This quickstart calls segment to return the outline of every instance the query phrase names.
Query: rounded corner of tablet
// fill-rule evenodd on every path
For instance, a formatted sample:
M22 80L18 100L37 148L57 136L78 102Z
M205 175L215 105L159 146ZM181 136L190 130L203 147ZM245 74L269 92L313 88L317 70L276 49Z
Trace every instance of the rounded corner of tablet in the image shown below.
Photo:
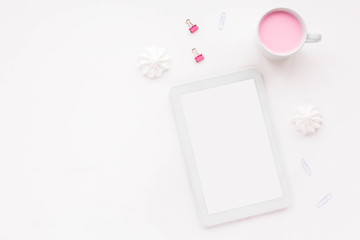
M174 87L173 86L170 90L169 94L171 98L178 95L179 93L179 89L178 91L179 87L177 86Z
M248 71L251 71L254 78L258 79L262 79L262 74L260 70L256 68L253 68Z

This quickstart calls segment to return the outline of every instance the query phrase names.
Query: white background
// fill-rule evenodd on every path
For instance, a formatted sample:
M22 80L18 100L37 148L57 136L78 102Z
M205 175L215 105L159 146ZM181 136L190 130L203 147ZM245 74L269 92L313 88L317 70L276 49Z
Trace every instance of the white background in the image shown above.
M68 0L58 1L34 0L30 1L0 0L0 240L87 239L245 239L249 240L272 239L280 240L321 239L359 239L360 209L360 158L359 61L360 45L358 0L331 1L327 0L277 1L273 0L169 1L102 1ZM209 229L200 226L196 212L168 95L171 86L249 67L257 67L263 74L292 196L292 206L286 210ZM254 43L256 22L265 11L280 6L293 8L303 16L310 32L320 32L324 35L321 43L308 45L297 55L281 63L268 62L257 50ZM143 77L137 69L136 58L149 44L166 48L172 59L172 68L159 79L151 80ZM324 126L315 136L304 137L296 133L289 122L296 106L308 102L318 105L324 115ZM200 64L195 64L191 50L194 46L205 55L205 60ZM228 16L223 32L216 29L221 11L226 11ZM188 32L185 22L188 17L201 28L193 35ZM322 208L318 209L315 204L330 191L334 198ZM301 157L308 161L314 176L307 177L300 165Z

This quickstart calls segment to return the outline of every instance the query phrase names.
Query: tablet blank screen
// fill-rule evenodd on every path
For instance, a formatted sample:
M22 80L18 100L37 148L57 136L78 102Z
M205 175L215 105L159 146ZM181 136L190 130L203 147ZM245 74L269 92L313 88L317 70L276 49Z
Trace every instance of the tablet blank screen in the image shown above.
M212 214L282 197L283 195L262 113L260 103L258 98L254 80L247 80L181 95L181 100L198 172L208 213Z

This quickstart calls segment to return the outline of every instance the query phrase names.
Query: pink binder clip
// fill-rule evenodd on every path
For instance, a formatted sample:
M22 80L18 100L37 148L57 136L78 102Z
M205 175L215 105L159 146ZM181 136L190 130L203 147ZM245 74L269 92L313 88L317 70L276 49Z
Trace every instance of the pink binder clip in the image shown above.
M187 19L186 22L187 23L189 27L189 31L192 33L193 33L198 30L198 26L197 25L193 25L190 20L191 19Z
M203 60L204 60L204 56L203 55L198 53L195 47L194 49L193 47L192 52L194 53L195 57L195 61L199 63L200 62Z

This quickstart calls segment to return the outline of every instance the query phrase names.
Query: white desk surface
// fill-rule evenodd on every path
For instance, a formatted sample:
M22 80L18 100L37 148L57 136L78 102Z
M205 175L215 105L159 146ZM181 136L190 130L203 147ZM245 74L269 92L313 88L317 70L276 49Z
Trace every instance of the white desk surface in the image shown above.
M0 11L0 240L99 239L182 239L315 240L359 239L360 207L360 156L359 63L360 45L358 0L329 1L325 0L281 1L250 0L200 1L92 1L80 0L48 1L44 0L20 1L1 0ZM292 207L286 210L209 229L201 227L198 220L169 99L169 91L171 86L249 67L255 67L262 71L291 189ZM257 50L254 43L256 22L266 10L281 6L293 8L303 16L310 32L323 33L323 42L316 44L309 44L297 55L281 63L268 62ZM144 78L137 69L136 57L150 44L166 48L172 59L172 68L158 80ZM324 116L324 125L314 137L304 137L296 133L289 122L296 106L308 102L318 105ZM196 34L189 34L184 22L188 17L201 28ZM195 64L191 50L194 46L205 55L204 63ZM334 196L323 208L318 209L315 204L329 192ZM217 29L221 11L226 11L228 16L223 32ZM310 177L306 176L300 164L301 157L306 160L314 174Z

